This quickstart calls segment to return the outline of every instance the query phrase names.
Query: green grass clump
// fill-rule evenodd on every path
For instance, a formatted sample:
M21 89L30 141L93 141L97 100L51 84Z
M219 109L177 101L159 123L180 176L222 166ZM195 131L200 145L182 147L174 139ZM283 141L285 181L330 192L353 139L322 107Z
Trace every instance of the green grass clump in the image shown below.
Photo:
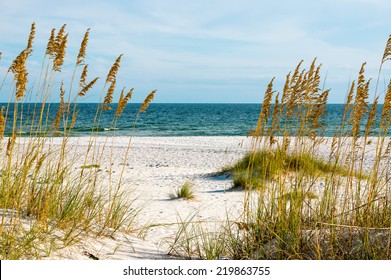
M349 170L332 162L326 162L307 153L300 154L294 153L290 153L279 150L261 150L246 154L246 155L231 167L226 167L220 172L224 173L231 172L233 175L233 188L261 188L265 186L267 182L276 178L279 174L296 173L300 173L306 176L316 176L318 177L325 176L331 173L338 175L346 176L349 175ZM364 179L364 174L360 176ZM354 176L358 176L358 174L354 174Z
M195 198L194 191L193 193L194 186L192 182L188 181L186 182L174 192L170 194L170 198L174 199L183 198L187 200L190 200Z

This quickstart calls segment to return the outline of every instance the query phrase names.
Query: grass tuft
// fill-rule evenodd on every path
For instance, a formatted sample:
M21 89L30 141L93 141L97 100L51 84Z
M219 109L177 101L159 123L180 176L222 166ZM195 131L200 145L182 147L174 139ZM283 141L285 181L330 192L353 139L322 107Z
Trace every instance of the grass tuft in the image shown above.
M194 191L193 193L194 186L192 182L188 181L186 182L174 192L169 194L170 198L175 199L183 198L187 200L190 200L195 198Z
M258 189L264 187L268 181L277 179L279 175L299 173L306 176L319 177L326 176L329 174L344 176L348 176L350 174L348 169L331 162L327 162L321 159L315 157L308 153L296 154L298 153L289 153L283 150L263 150L251 152L246 155L236 163L234 165L225 167L219 172L224 173L233 173L233 188L253 188ZM352 175L362 179L369 178L364 174L358 174L356 173Z

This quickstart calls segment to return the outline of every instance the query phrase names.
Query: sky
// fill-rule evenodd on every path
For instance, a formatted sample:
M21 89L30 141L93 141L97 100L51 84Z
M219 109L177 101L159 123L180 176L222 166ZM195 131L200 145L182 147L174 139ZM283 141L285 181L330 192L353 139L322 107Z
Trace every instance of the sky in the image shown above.
M152 89L158 89L154 102L167 103L261 103L268 83L275 76L275 90L281 91L286 74L294 69L300 60L304 60L303 68L308 68L314 58L323 65L321 74L324 79L325 88L331 88L329 103L344 103L349 82L355 79L363 62L367 62L366 69L367 76L376 79L385 44L391 31L391 0L339 0L297 1L281 0L268 1L258 0L200 0L196 1L166 0L130 0L90 1L76 0L58 1L0 0L0 51L2 55L0 62L0 79L2 80L14 58L25 48L32 21L36 23L36 37L34 41L34 52L29 61L29 80L32 85L38 79L47 42L52 28L58 28L67 23L66 31L69 35L67 57L61 74L57 79L70 80L81 41L87 28L91 28L86 60L89 65L89 80L99 76L101 82L81 102L97 102L102 95L103 83L108 71L118 55L123 54L120 69L118 73L116 98L122 88L134 87L134 102L140 102ZM391 76L391 61L384 64L380 80L380 91L383 91ZM0 96L0 102L8 100L8 87L4 86Z

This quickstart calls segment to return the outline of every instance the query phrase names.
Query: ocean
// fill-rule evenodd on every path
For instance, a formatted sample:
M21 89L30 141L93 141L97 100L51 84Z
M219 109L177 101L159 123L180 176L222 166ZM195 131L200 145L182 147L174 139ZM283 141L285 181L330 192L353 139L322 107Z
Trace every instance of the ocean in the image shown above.
M262 104L181 104L151 103L146 113L141 113L134 131L134 136L246 136L249 130L255 128ZM135 118L141 104L128 104L121 116L114 125L112 121L117 104L112 105L113 109L102 113L99 124L95 129L101 136L128 136L132 135ZM91 134L93 122L98 104L94 103L80 103L76 105L79 112L71 136L85 136ZM19 105L19 112L23 112L19 118L18 131L20 135L29 135L31 127L35 125L32 120L37 118L41 109L41 105L27 104ZM332 136L340 123L344 108L344 104L327 104L327 115L323 120L325 124L325 129L322 133L323 136ZM54 122L59 103L46 104L50 109L47 115L48 123ZM5 135L10 135L14 107L12 103L9 108ZM381 104L377 110L381 112ZM0 104L0 106L6 106L8 104ZM364 123L361 130L365 129ZM378 129L375 124L375 131Z

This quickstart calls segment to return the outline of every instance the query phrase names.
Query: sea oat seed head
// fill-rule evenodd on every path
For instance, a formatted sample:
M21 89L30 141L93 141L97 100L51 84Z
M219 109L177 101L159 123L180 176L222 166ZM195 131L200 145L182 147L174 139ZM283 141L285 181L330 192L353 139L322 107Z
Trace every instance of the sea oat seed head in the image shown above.
M31 54L32 50L32 46L35 35L35 22L32 23L32 24L30 33L27 46L26 48L28 55Z
M108 105L112 103L113 96L116 84L116 80L114 78L114 80L111 84L104 99L102 109L103 111L107 110L111 110L111 107Z
M80 87L84 87L86 84L86 80L88 72L88 64L86 64L83 69L80 79L79 84Z
M88 39L90 28L88 28L86 32L82 41L81 46L79 50L79 55L78 53L76 65L82 65L84 63L84 59L86 54L86 49L88 41Z
M264 100L263 101L261 110L258 118L257 125L255 131L255 137L263 135L264 130L268 119L271 105L271 101L274 93L273 88L273 84L274 78L273 78L268 85L267 89L264 96Z
M390 60L391 58L391 34L390 34L388 39L386 45L383 56L382 61L383 64L386 60Z
M60 29L56 36L54 40L56 47L57 48L59 48L63 40L64 36L65 28L66 28L66 24L64 24Z
M99 78L97 77L88 84L84 86L80 92L79 91L78 96L85 96L85 95L93 86L97 81Z
M387 90L385 96L384 100L383 105L381 116L381 122L380 127L381 129L386 128L388 129L388 127L391 123L391 79L390 79Z
M68 35L67 33L65 36L61 37L61 42L57 42L56 40L56 43L58 43L56 50L56 55L54 59L53 66L53 70L59 72L61 72L61 66L63 65L66 52L66 47Z
M146 112L147 108L148 108L151 101L153 100L154 96L154 95L157 91L158 90L153 90L146 98L142 104L140 108L139 112Z
M0 112L0 140L1 140L3 136L5 131L5 127L6 121L4 115L4 111L5 107L3 106L2 105Z
M28 75L25 64L27 59L28 55L27 49L24 49L13 62L8 71L13 73L14 75L14 81L16 81L16 99L17 101L21 99L24 95L25 89L26 91L27 81L27 77Z
M54 127L57 129L59 127L62 116L64 112L64 102L65 90L63 88L63 82L62 80L60 87L60 102L56 116L54 123Z
M124 104L124 91L125 87L121 92L120 97L118 103L117 110L116 108L115 116L118 117L120 116L123 109L126 104Z
M116 60L112 66L108 74L106 79L106 83L110 82L112 83L116 79L116 75L120 66L120 60L121 62L122 53Z
M365 72L365 63L363 63L359 73L358 81L356 89L356 94L355 99L353 105L352 112L349 121L352 125L352 129L351 134L354 138L354 144L358 137L360 129L361 122L365 115L368 110L368 100L367 102L369 87L370 80L365 81L364 71Z
M8 140L6 151L6 155L9 156L11 156L15 142L16 138L16 134L13 132L11 137Z
M125 100L127 101L131 99L134 89L135 88L131 88L127 94L126 93Z
M50 57L54 57L55 47L55 29L54 27L51 31L51 34L47 44L46 53L44 53L50 56Z
M128 93L124 96L124 89L122 90L118 104L118 106L115 114L118 118L123 112L123 111L127 104L129 99L131 99L132 95L134 89L132 88L131 88Z
M77 111L73 114L69 129L70 130L72 130L74 127L77 117L78 113L79 115L80 110Z

